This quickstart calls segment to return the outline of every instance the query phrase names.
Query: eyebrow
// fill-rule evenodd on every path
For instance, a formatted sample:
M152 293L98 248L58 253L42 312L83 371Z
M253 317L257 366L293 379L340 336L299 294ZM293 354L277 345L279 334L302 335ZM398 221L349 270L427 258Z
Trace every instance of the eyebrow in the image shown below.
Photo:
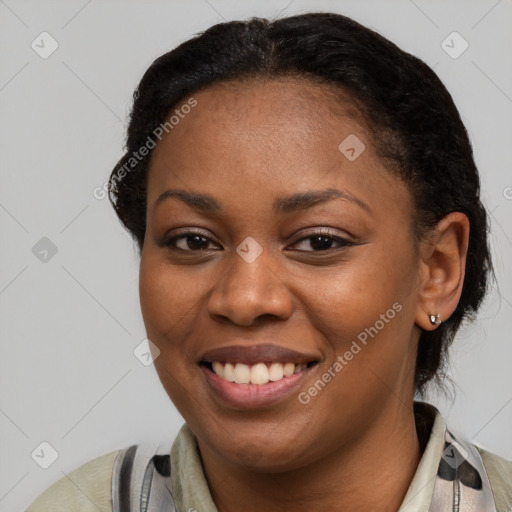
M287 196L277 198L273 204L273 211L278 214L284 214L294 212L303 209L307 209L319 204L335 199L341 199L351 201L367 211L371 213L370 207L362 200L354 196L336 189L330 188L325 190L300 192ZM222 209L217 200L210 195L198 193L192 193L184 190L170 189L162 193L156 200L153 207L154 211L160 203L169 198L176 198L191 207L206 213L218 212Z

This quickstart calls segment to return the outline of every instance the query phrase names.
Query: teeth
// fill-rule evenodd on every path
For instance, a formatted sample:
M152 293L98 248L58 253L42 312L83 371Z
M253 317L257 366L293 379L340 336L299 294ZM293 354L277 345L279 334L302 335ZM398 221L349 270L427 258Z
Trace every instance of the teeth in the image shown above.
M253 365L249 365L242 363L223 363L216 361L212 363L213 371L220 377L229 382L234 382L240 384L252 384L263 385L270 381L274 382L293 375L302 371L308 367L306 363L295 364L290 362L284 363L273 363L269 366L262 362Z
M269 370L266 364L262 363L258 363L251 367L250 374L250 380L252 384L260 384L258 385L266 384L269 380Z
M302 363L295 365L294 373L298 373L303 370L306 369L307 365L305 363Z
M234 382L241 384L250 383L250 368L247 364L237 363L234 368Z
M283 365L279 363L272 363L269 369L269 380L272 381L277 381L283 378L284 374L284 372Z
M283 368L284 376L287 377L288 377L294 374L295 368L295 364L291 363L286 363Z
M223 375L219 373L215 370L215 366L214 365L214 370L217 375L219 375L229 382L234 382L234 366L230 363L226 363L224 366L223 371ZM221 367L223 365L219 363Z
M215 373L221 377L225 377L224 369L223 365L219 362L213 362L212 366Z

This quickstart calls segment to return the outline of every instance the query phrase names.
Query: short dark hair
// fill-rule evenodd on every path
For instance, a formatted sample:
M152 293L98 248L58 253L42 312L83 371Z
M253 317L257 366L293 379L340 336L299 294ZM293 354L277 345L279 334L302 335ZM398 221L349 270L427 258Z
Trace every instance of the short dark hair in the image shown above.
M149 141L156 128L164 123L171 110L191 94L215 83L233 80L268 79L288 76L327 84L352 99L365 120L379 156L385 160L389 169L399 175L409 187L414 203L414 226L419 239L450 212L462 212L469 218L470 229L465 278L459 302L453 314L434 331L422 331L419 342L414 383L416 392L424 395L426 384L434 378L441 387L446 373L448 349L463 320L474 318L487 290L489 275L493 273L488 240L488 223L486 211L480 200L480 181L467 132L450 94L435 73L421 60L403 51L381 35L340 14L321 12L313 12L274 20L258 18L216 24L156 59L146 71L135 92L126 138L126 152L113 170L109 182L109 198L121 222L131 234L141 253L146 229L147 173L152 151L134 161L134 154Z

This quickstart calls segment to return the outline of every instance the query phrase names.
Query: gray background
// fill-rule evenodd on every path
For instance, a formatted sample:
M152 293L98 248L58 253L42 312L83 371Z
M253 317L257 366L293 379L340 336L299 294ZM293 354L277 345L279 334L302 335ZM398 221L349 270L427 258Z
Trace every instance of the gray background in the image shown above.
M482 178L484 200L492 215L491 240L500 289L493 289L477 323L461 332L452 351L451 374L456 383L456 398L430 397L453 427L484 447L512 460L512 399L511 354L512 276L506 267L511 258L512 185L511 158L512 69L510 63L512 4L510 0L452 1L225 1L221 0L173 1L69 1L65 2L0 0L0 38L2 57L0 75L1 122L0 187L0 342L0 511L22 510L46 487L89 459L133 443L146 442L167 451L182 422L160 384L153 367L143 365L132 352L146 338L138 301L138 259L130 237L123 231L107 199L95 199L93 189L102 186L122 152L126 118L135 86L152 60L197 32L219 21L252 16L280 16L314 10L344 13L373 28L435 68L453 96L470 133ZM455 60L440 45L455 30L470 44L467 50ZM33 41L49 50L51 40L38 37L46 30L60 46L45 60L30 46ZM58 452L58 458L45 470L39 466L51 462L51 451L39 444L45 440ZM49 243L47 237L58 251L53 255L40 253Z

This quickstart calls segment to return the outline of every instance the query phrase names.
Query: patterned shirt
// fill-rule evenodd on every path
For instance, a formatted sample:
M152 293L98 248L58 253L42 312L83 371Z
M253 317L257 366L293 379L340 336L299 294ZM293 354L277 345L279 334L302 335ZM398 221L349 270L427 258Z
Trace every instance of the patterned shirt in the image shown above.
M413 478L398 512L429 512L451 510L483 512L487 510L499 512L512 512L512 462L479 447L467 444L462 446L456 442L460 438L452 435L439 411L431 405L423 402L413 402L418 432L424 431L428 440ZM121 450L117 450L91 460L52 485L33 502L25 512L113 512L113 495L112 490L113 470ZM169 480L175 507L178 512L193 510L204 512L218 512L212 497L205 477L195 436L188 426L184 423L171 448ZM477 458L484 463L485 470L481 470L484 485L477 486L480 476L475 470ZM484 510L480 496L482 492L487 493L486 502L489 507ZM478 453L480 458L473 453L469 456L463 446ZM459 465L460 471L454 471L455 464Z

